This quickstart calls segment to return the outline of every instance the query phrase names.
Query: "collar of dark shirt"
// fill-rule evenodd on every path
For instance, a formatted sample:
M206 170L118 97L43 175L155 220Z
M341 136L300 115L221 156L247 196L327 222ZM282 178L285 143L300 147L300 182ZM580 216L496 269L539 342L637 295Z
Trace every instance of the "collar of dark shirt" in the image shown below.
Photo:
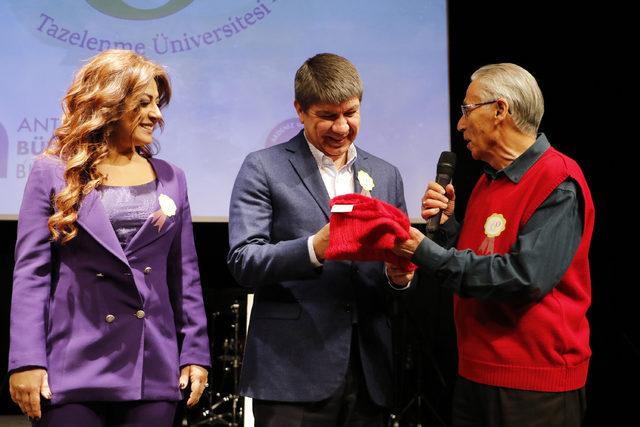
M540 132L534 144L518 157L509 165L503 169L498 171L493 168L489 165L485 163L483 170L490 180L494 180L499 178L504 175L505 176L514 183L518 183L527 170L531 168L541 155L550 147L550 143L544 134Z

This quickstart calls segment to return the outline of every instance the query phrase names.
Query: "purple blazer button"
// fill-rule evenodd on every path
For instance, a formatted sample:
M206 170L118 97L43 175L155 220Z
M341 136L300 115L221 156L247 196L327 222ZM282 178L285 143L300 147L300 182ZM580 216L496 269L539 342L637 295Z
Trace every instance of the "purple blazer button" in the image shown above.
M149 274L152 270L152 268L148 266L146 267L145 267L143 271L145 275L146 274Z
M99 278L103 278L104 276L104 274L100 272L98 272L97 274L96 272L96 277Z
M138 319L143 319L145 316L145 312L142 310L138 310L135 314Z
M105 320L107 323L111 323L115 320L115 316L111 314L107 314L109 315L106 315Z

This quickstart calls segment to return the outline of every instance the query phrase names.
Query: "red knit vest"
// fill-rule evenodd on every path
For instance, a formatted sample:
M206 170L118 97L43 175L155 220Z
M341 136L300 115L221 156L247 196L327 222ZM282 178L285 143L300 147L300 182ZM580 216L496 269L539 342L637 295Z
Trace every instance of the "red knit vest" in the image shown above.
M577 182L584 204L584 225L582 239L568 270L554 289L537 302L522 303L454 297L454 309L459 349L459 374L463 377L479 383L517 389L551 392L570 391L585 385L591 351L589 344L589 327L586 315L591 299L591 288L588 255L594 222L594 208L589 189L581 170L576 162L550 147L523 176L519 183L514 183L504 176L492 181L483 175L476 184L469 201L457 249L470 249L480 255L492 253L505 254L515 242L519 232L534 212L559 184L569 176Z

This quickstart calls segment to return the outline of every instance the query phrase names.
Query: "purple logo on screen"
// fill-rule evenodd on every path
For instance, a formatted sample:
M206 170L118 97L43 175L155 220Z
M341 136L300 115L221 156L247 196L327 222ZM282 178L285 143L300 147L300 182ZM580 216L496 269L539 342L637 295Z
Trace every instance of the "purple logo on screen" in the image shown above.
M292 138L300 132L304 128L298 117L295 117L281 122L276 125L269 134L267 138L265 143L265 147L270 147L274 145L286 142Z
M9 143L8 136L6 130L0 122L0 178L7 178L7 173L8 159Z
M103 13L117 18L135 20L149 20L162 18L176 13L191 4L194 0L170 0L165 4L158 7L152 8L147 7L143 8L135 7L130 5L124 0L85 0L88 4Z
M115 18L143 22L148 31L144 38L129 38L135 33L117 32L111 35L95 31L100 25L94 22L90 25L80 24L69 26L66 18L61 20L54 12L41 12L36 20L35 29L43 37L50 37L55 43L96 52L114 48L132 50L142 55L154 54L161 55L182 53L215 46L238 34L243 33L267 18L272 13L276 0L272 0L270 7L260 2L265 0L236 0L232 3L247 3L230 16L216 13L215 1L197 3L202 9L202 13L212 14L213 22L209 18L200 25L194 26L187 16L183 29L161 26L154 29L147 26L147 21L162 20L180 12L194 4L194 0L85 0L86 4L102 14ZM106 23L102 27L107 28L110 26ZM58 12L64 15L64 10ZM28 17L30 23L33 18Z

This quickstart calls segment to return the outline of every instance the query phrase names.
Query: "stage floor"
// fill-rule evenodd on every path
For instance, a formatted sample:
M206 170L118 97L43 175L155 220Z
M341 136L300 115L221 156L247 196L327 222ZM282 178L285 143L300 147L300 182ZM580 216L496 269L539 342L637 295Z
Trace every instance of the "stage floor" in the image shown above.
M31 425L26 416L22 416L18 415L14 416L9 415L0 416L0 427L30 427Z

